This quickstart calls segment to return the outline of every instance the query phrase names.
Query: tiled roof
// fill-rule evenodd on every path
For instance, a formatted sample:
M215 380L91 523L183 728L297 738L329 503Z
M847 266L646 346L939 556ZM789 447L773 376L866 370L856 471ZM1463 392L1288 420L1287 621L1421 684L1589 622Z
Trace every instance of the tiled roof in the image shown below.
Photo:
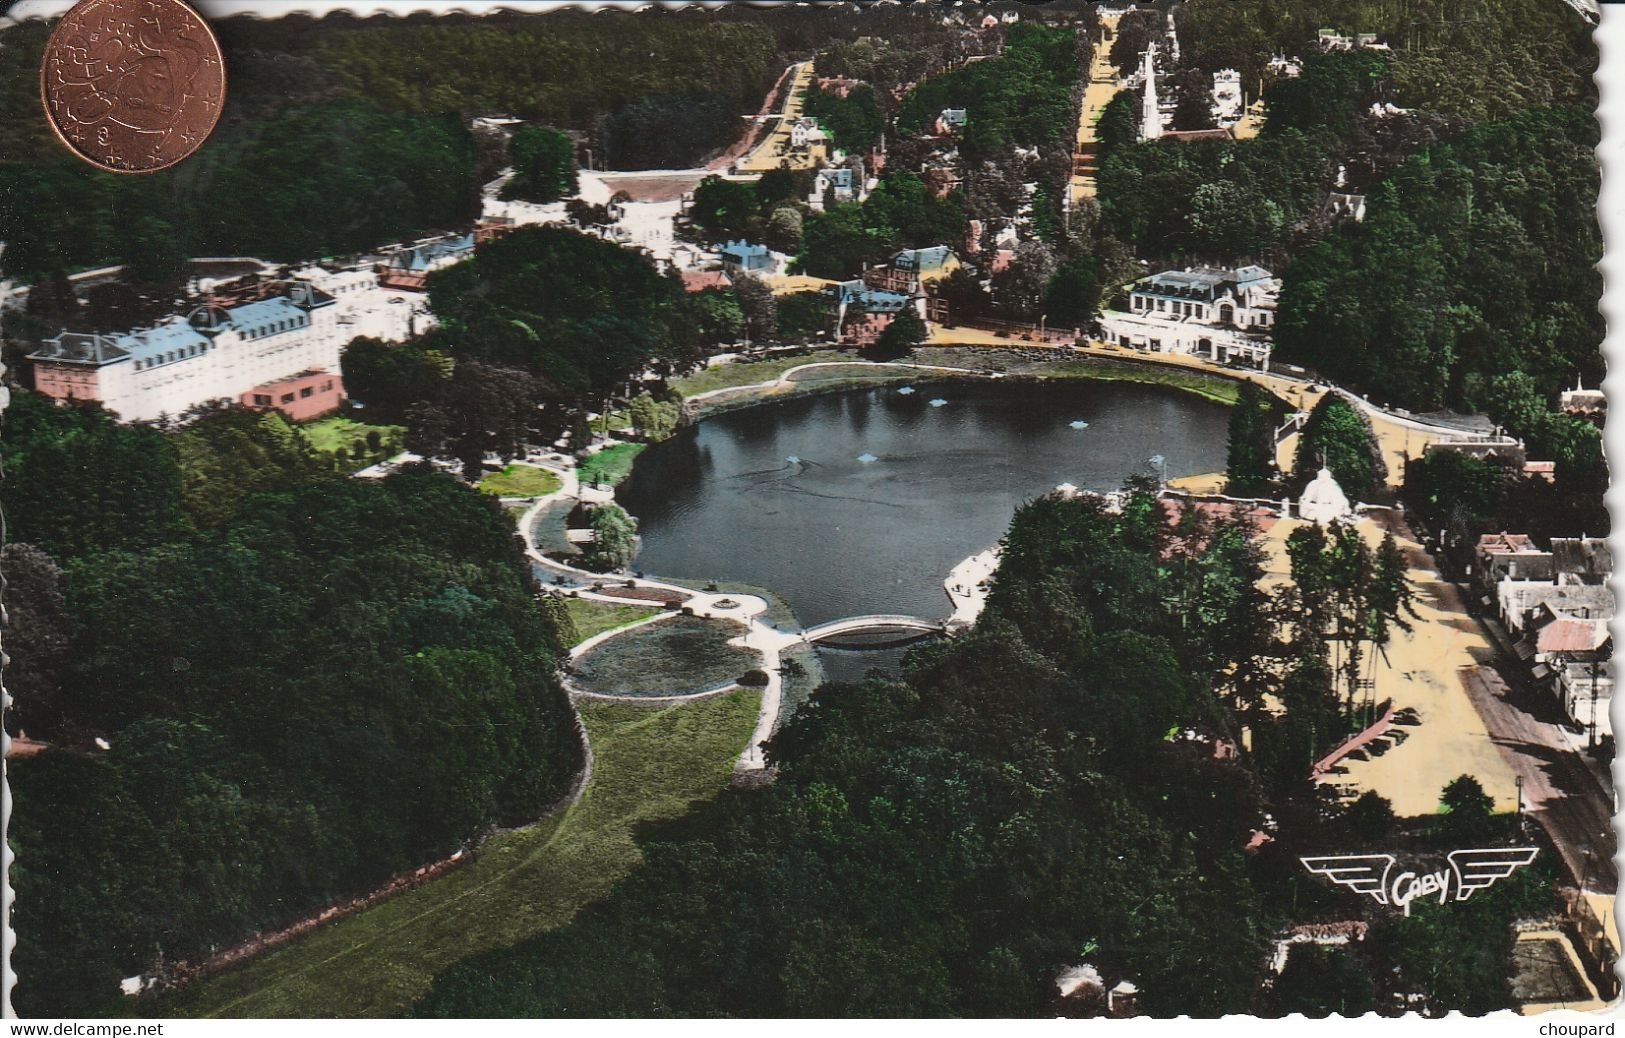
M1478 544L1478 550L1483 553L1501 553L1535 551L1532 539L1527 535L1502 532L1481 535Z
M1539 653L1558 653L1591 652L1600 647L1608 638L1607 622L1603 620L1582 620L1559 618L1543 626L1538 633L1536 648Z
M686 291L691 292L698 292L708 289L722 289L731 286L731 281L724 271L683 271L680 276Z

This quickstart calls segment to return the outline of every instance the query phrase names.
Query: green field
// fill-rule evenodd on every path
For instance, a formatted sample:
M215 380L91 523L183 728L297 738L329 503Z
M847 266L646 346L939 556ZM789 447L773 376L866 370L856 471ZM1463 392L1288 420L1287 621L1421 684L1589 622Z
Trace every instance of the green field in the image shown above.
M536 826L495 836L480 846L473 864L312 933L241 966L188 987L154 1008L160 1015L240 1017L395 1017L426 991L435 973L469 956L512 944L568 923L581 908L603 896L642 861L633 833L638 826L678 817L723 788L753 729L760 701L756 692L741 690L723 696L659 709L634 705L585 703L580 706L595 758L592 780L580 803Z
M360 468L392 456L402 450L405 430L402 426L368 424L340 416L331 416L298 426L300 430L318 452L331 454L342 447L356 462L356 467ZM375 450L368 444L368 433L378 433L380 447Z
M648 445L640 443L627 443L607 447L595 453L579 464L577 475L582 484L604 484L612 486L624 480L629 473L636 458Z
M804 355L725 365L704 369L672 382L671 386L686 398L704 392L755 384L775 379L792 369L805 364L838 361L853 362L855 356L850 352L819 351Z
M552 494L560 489L562 482L556 474L536 466L521 464L510 464L500 472L487 475L478 485L478 489L485 493L506 497L538 497Z
M1075 378L1105 381L1121 381L1165 386L1187 392L1227 406L1234 406L1238 398L1240 383L1234 380L1148 363L1101 361L1083 359L1045 366L1037 372L1048 378Z
M604 632L622 627L653 615L660 610L649 608L621 605L572 598L564 600L566 608L582 642Z

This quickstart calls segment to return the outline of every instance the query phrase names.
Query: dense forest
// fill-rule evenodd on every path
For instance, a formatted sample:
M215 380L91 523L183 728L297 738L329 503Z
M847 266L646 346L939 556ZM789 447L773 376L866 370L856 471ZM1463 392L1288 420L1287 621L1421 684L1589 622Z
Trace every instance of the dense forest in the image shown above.
M1012 146L1066 146L1075 126L1072 96L1087 49L1087 34L1077 35L1070 29L1022 23L1008 29L1002 54L920 81L903 99L896 112L896 127L903 135L928 131L940 112L949 107L966 109L968 114L962 147L973 156L997 156Z
M566 791L582 760L573 714L552 675L561 640L533 601L529 575L500 506L442 475L411 471L380 481L338 479L281 420L227 409L201 416L180 433L116 424L99 409L59 408L15 390L0 445L7 476L7 648L15 727L52 748L11 764L18 932L16 1007L26 1015L60 1015L112 1007L120 978L197 958L454 850L493 825L532 821Z
M1341 226L1286 270L1278 332L1281 358L1313 366L1331 378L1380 393L1389 402L1424 411L1442 406L1493 408L1492 382L1511 371L1528 374L1538 395L1551 397L1580 378L1595 386L1602 377L1600 295L1601 236L1594 212L1572 200L1596 197L1600 176L1593 154L1598 138L1597 121L1586 108L1534 109L1508 121L1481 124L1455 140L1435 145L1407 160L1370 193L1365 222Z
M726 12L649 12L619 19L612 34L586 12L558 12L541 19L508 16L423 20L329 18L231 19L217 25L233 76L221 127L195 158L171 171L137 179L98 172L66 155L51 135L37 100L37 69L48 26L39 21L5 31L0 76L0 238L7 243L0 272L27 279L104 264L129 263L135 279L167 284L188 255L252 255L279 262L346 254L471 221L477 212L480 182L501 167L482 158L466 126L470 116L503 113L575 132L597 167L681 167L696 164L738 139L742 115L756 112L792 55L835 40L858 37L883 21L899 42L934 64L948 34L933 19L893 12L862 20L849 13L741 10Z
M1345 815L1317 801L1299 761L1298 727L1339 715L1330 677L1310 656L1276 693L1292 704L1277 750L1253 760L1224 754L1247 710L1254 659L1273 650L1258 553L1242 525L1205 523L1194 509L1173 523L1143 486L1113 515L1096 500L1038 499L1016 514L986 611L970 634L911 653L900 679L824 686L769 744L777 780L764 790L730 792L691 818L645 837L641 872L566 928L449 970L417 1009L421 1016L923 1016L1029 1016L1055 1013L1053 977L1081 960L1139 985L1141 1010L1157 1015L1313 1011L1318 1003L1375 1004L1374 987L1423 991L1436 1005L1478 1012L1505 1004L1511 917L1549 898L1541 882L1506 886L1475 899L1470 921L1448 909L1395 921L1361 952L1376 962L1312 984L1300 977L1280 995L1256 996L1270 933L1290 919L1357 917L1363 903L1307 878L1293 856L1316 846L1362 846L1397 835L1381 800ZM1462 808L1416 830L1416 841L1501 833L1467 779ZM1338 577L1322 583L1300 613L1290 652L1314 653L1315 625L1341 594ZM1244 851L1267 809L1291 820L1278 841ZM1299 551L1305 573L1344 549L1306 542Z

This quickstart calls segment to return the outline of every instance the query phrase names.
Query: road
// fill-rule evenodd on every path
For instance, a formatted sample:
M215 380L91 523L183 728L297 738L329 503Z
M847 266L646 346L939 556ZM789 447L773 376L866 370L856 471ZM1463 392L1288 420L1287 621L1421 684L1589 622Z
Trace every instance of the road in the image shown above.
M1494 660L1462 673L1462 682L1494 741L1521 780L1523 800L1529 815L1547 831L1569 871L1588 893L1612 895L1617 891L1617 838L1612 826L1612 795L1606 792L1561 734L1557 706L1521 683L1508 683Z

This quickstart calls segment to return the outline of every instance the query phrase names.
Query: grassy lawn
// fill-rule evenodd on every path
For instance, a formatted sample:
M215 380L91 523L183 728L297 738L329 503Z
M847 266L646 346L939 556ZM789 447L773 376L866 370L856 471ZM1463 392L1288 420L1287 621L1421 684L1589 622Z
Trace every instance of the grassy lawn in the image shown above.
M658 709L618 704L582 703L581 711L595 755L593 778L579 804L539 825L493 837L481 846L473 863L417 889L318 930L242 966L192 985L158 1008L167 1015L242 1017L397 1017L428 988L435 973L473 954L510 946L535 934L565 926L582 907L600 898L641 863L641 852L632 835L638 826L680 816L724 787L756 721L758 693L743 690L720 697Z
M578 466L577 475L582 484L605 484L613 486L624 480L629 473L636 458L648 445L640 443L628 443L608 447L592 455Z
M627 633L590 650L576 662L575 682L584 690L601 693L650 696L679 695L698 692L737 678L761 663L758 654L752 650L725 644L744 633L744 627L738 623L679 616Z
M353 455L355 447L359 445L364 454L373 453L367 442L369 432L377 432L383 448L379 453L391 454L399 452L405 428L401 426L368 424L340 416L332 416L298 426L317 451L330 454L341 447Z
M1104 381L1123 381L1172 387L1229 406L1235 406L1239 392L1239 383L1233 380L1159 366L1153 363L1101 363L1084 360L1064 362L1044 367L1041 372L1047 377L1090 379Z
M551 494L560 489L562 483L558 476L547 470L536 466L520 464L510 464L500 472L487 475L478 485L478 489L485 493L507 497L537 497Z
M835 361L852 362L853 354L831 351L816 351L806 355L725 365L701 370L671 383L674 388L685 397L709 391L755 384L777 378L788 370L805 364Z
M606 631L619 628L653 615L661 610L632 606L616 605L588 600L571 598L565 600L566 609L582 642Z

